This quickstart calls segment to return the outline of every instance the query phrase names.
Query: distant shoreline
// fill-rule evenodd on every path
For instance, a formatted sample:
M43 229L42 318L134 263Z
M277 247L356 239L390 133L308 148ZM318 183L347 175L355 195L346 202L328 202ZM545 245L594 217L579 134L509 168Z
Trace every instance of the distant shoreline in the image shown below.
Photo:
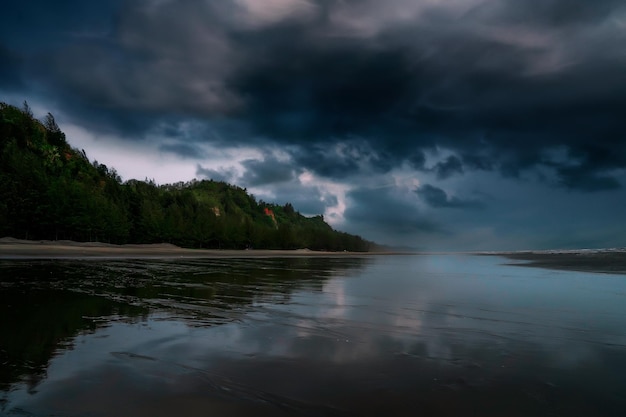
M9 238L0 238L0 259L43 259L104 258L127 259L154 258L168 259L179 258L246 258L269 257L345 257L404 254L400 252L349 252L315 251L307 249L285 250L275 250L253 249L248 250L196 249L182 248L168 243L156 244L133 244L119 245L96 242L54 241L48 241L44 240L34 241Z
M494 256L501 256L516 261L527 261L518 263L511 263L511 265L526 267L537 267L549 269L614 274L626 274L626 248L614 248L612 249L588 249L566 250L527 251L511 252L495 252L477 253L477 255Z
M481 256L498 256L512 260L511 265L526 267L535 267L551 269L616 274L626 274L626 248L590 250L583 249L571 250L521 251L497 252L404 252L399 251L355 252L314 251L309 249L279 250L252 249L248 250L214 249L194 249L182 248L168 243L154 244L133 244L119 245L96 242L54 241L41 240L37 241L24 240L4 237L0 239L0 260L57 259L177 259L181 258L198 259L308 257L361 257L399 255L463 254Z

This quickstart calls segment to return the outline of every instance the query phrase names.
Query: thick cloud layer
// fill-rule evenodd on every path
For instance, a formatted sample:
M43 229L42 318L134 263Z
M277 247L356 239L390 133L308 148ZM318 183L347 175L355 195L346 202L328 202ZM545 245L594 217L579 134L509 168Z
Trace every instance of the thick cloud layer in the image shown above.
M475 209L478 200L454 199L448 190L486 174L577 193L622 193L626 170L626 54L626 6L623 1L545 0L520 1L510 0L348 0L230 0L211 2L196 0L122 0L95 5L74 1L6 5L0 24L0 89L10 94L20 93L55 106L62 122L144 143L158 142L161 151L196 160L198 176L238 181L277 196L306 171L322 181L344 184L351 192L325 201L350 204L343 218L354 226L364 218L367 181L390 181L398 175L413 175L423 183L404 190L411 195L402 204L442 208ZM259 148L259 157L243 157L232 166L211 164L203 146ZM396 226L408 221L410 230L438 229L417 214L415 220L396 215ZM276 148L282 151L280 160L266 156Z
M455 197L450 197L443 189L427 184L425 184L416 190L417 195L421 198L430 206L436 208L479 208L483 205L477 200L465 200Z

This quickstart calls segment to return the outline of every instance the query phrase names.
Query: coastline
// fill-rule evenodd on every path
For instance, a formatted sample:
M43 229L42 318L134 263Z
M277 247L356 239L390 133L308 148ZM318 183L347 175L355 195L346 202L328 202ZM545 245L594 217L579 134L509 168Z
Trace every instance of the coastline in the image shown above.
M517 262L509 263L512 265L526 267L536 267L549 269L610 274L626 274L626 248L612 248L610 249L589 249L567 250L526 251L510 252L499 252L479 253L479 255L494 256L501 256Z
M249 249L244 250L222 249L192 249L179 247L168 243L154 244L130 244L120 245L97 242L55 241L40 240L34 241L5 237L0 239L0 260L59 259L177 259L262 258L297 257L360 257L402 255L423 255L436 254L431 252L374 251L370 252L347 252L317 251L306 249L284 250ZM469 255L482 256L499 256L513 261L509 265L550 269L613 274L626 274L626 248L621 248L591 250L585 249L569 250L522 251L502 252L462 252ZM447 252L436 252L441 255Z
M315 251L307 249L283 250L248 249L244 250L198 249L182 248L168 243L156 244L133 244L119 245L96 242L52 241L41 240L37 241L23 240L5 237L0 239L0 260L5 259L81 259L85 258L110 259L146 259L203 258L249 258L272 257L353 257L383 255L399 255L404 253L394 252L347 252Z

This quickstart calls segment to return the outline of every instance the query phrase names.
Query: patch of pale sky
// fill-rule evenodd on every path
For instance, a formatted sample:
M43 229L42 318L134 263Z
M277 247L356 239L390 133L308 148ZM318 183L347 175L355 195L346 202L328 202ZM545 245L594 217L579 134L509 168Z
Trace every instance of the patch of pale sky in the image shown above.
M279 22L288 18L304 18L312 16L315 12L317 7L312 3L306 0L266 0L262 1L254 0L234 0L234 3L240 7L245 13L245 23L250 26L254 27L270 25Z
M269 152L271 156L273 156L277 161L282 162L289 162L293 160L293 159L290 153L280 148L276 147L271 149L270 150Z
M436 10L454 20L460 19L470 10L485 0L423 0L419 1L411 0L390 0L383 2L376 0L359 3L341 3L334 8L330 16L330 20L335 27L336 35L341 34L362 37L373 37L383 30L400 24L420 21L427 12Z
M336 205L326 206L324 214L325 220L334 227L337 227L343 224L345 220L344 215L346 208L346 194L351 187L346 184L320 178L309 171L305 170L298 176L298 180L304 185L317 187L320 190L322 199L336 199L337 203Z
M146 141L132 141L111 135L96 134L77 125L59 123L61 128L66 134L67 139L71 146L80 149L85 149L90 160L95 160L106 165L111 168L115 168L124 181L132 179L142 180L146 178L152 179L159 184L175 183L181 181L189 181L197 177L196 167L199 163L204 168L227 171L233 171L235 178L240 177L246 171L241 162L245 160L262 158L262 154L258 149L250 147L217 148L208 144L197 144L198 148L210 157L184 158L170 152L164 152L159 149L162 145L175 145L180 143L165 139Z
M491 40L508 45L519 47L537 49L549 48L553 46L557 39L552 29L545 29L531 28L521 25L504 25L499 26L493 25L488 25L473 29L476 34Z
M156 143L152 144L144 142L125 141L112 135L97 135L79 126L71 124L61 124L61 128L66 134L67 139L70 145L78 149L85 149L88 157L91 161L96 160L100 163L106 165L110 168L115 168L124 181L132 179L142 180L146 178L152 179L159 184L171 183L181 181L189 181L195 177L195 167L188 161L169 153L160 152Z

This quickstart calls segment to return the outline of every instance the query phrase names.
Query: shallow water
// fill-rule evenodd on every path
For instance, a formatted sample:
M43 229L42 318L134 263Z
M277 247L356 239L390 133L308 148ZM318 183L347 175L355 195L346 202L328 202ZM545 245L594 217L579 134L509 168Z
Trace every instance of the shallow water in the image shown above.
M0 414L22 416L262 416L266 415L339 416L417 415L425 416L626 416L626 276L549 270L506 265L507 261L497 257L443 255L439 256L384 256L380 257L196 260L64 260L50 261L4 260L0 262Z

